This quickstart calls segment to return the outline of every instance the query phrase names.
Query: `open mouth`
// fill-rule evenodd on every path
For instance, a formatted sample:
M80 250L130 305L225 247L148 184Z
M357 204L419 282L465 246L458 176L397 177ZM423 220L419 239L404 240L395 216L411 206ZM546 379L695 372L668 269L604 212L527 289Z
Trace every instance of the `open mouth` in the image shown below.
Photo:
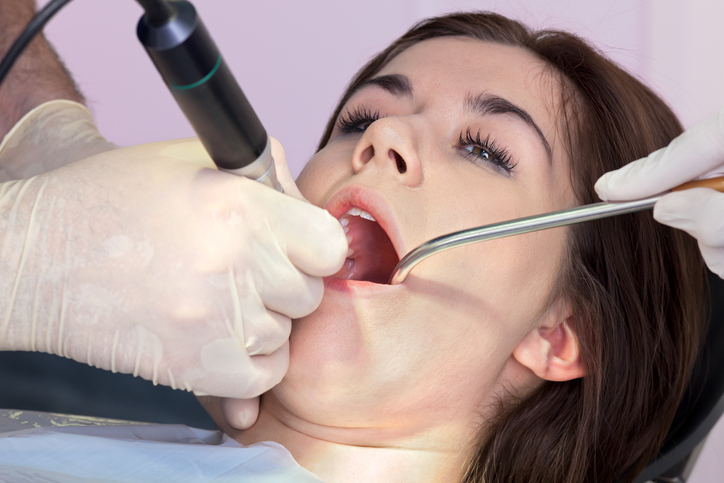
M389 237L385 231L369 213L359 208L353 207L343 214L339 219L348 236L350 250L343 266L334 276L334 278L369 282L379 284L388 284L394 269L399 262L399 258Z

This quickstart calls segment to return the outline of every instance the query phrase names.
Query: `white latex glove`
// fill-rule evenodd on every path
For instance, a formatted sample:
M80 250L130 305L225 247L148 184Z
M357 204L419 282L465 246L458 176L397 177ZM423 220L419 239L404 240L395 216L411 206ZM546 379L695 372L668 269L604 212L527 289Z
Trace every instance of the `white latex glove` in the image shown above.
M220 396L250 398L264 392L280 381L288 367L288 338L292 319L308 314L318 306L324 290L321 276L333 274L341 267L347 252L346 238L340 224L325 211L244 178L216 171L199 141L192 139L151 144L103 152L28 179L0 183L0 349L40 351L64 356L102 368L134 374L165 385ZM272 144L281 180L291 180L279 143ZM295 187L286 185L287 192L296 192ZM0 151L0 166L6 166ZM43 167L43 161L28 164Z
M668 146L653 153L647 157L633 162L618 170L607 173L597 181L595 188L601 199L611 201L640 199L666 191L690 180L709 178L724 175L724 108L704 121L688 130L672 141ZM653 214L655 219L662 223L685 231L697 239L704 260L713 272L724 279L724 194L708 188L696 188L666 194L656 203Z
M0 144L0 182L30 178L84 158L118 148L100 135L93 121L92 115L84 105L68 100L54 100L45 103L28 112L5 136Z
M219 417L218 411L226 424L237 430L244 430L250 428L256 422L259 412L260 397L256 397L248 399L230 398L218 398L207 396L203 396L198 398L202 405L212 417ZM284 169L277 171L277 176L279 181L285 189L285 194L303 201L309 203L299 191L287 166L284 158ZM277 142L272 137L272 143ZM222 424L216 418L217 424ZM278 161L275 165L279 166Z

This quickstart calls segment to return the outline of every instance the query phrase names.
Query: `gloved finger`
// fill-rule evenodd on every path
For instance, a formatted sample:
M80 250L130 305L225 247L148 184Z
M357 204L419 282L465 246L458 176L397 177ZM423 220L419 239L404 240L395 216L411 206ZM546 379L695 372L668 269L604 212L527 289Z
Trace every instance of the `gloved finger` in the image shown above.
M276 273L275 269L280 266L269 264L264 275L260 274L258 281L254 284L258 290L258 294L264 307L294 319L307 315L316 309L321 302L324 291L323 280L317 277L313 277L291 267L282 273Z
M341 268L346 258L348 250L348 243L346 235L339 221L325 211L315 213L313 218L307 218L307 223L301 218L295 223L296 229L289 225L284 228L281 238L286 244L287 254L291 262L302 271L310 275L320 277L333 275Z
M262 316L257 316L251 317L244 313L243 321L243 325L245 348L250 356L263 355L271 354L280 348L289 338L291 331L291 318L273 311L267 310Z
M701 177L709 177L719 174L716 170L724 172L724 108L686 131L672 141L667 147L654 152L647 157L630 163L622 168L605 174L595 183L595 189L602 200L627 200L638 199L664 192L685 182Z
M271 147L272 155L274 162L278 180L284 189L284 193L292 197L309 203L299 190L289 169L284 150L280 142L275 138L270 136Z
M234 314L236 338L243 339L251 334L247 325L255 321L262 325L267 324L271 327L268 310L290 318L296 318L306 315L315 309L321 301L324 289L322 280L305 274L299 270L280 252L278 246L257 251L252 270L237 269L229 282L230 296ZM279 326L278 333L283 326Z
M260 398L256 397L257 398L244 399L221 398L219 402L222 414L227 423L232 427L239 430L244 430L250 428L256 421L258 417Z
M714 190L703 188L696 188L689 190L671 193L661 198L654 207L654 218L661 223L685 231L698 240L701 244L711 247L724 247L724 199L724 195Z
M257 396L277 385L282 379L288 370L289 364L289 341L287 340L282 346L271 354L252 356L251 358L257 370L255 381L255 389L252 394L247 395L244 397Z
M724 254L721 247L711 247L703 245L699 242L699 247L705 262L711 271L724 280Z
M669 194L661 198L654 208L654 217L657 221L685 231L697 239L703 258L709 269L720 277L724 278L724 219L721 215L724 211L724 195L713 190L702 188L698 188Z
M283 196L272 190L265 190L265 199L261 202L266 208L266 221L270 226L279 245L285 249L287 257L297 268L310 275L318 277L332 275L340 269L345 260L348 247L346 236L338 220L331 216L327 211L312 205L287 196Z
M215 373L207 371L203 379L192 383L193 390L222 397L245 399L256 397L267 391L279 383L287 372L289 363L289 343L287 340L278 350L268 355L259 355L248 358L245 364L237 364L238 372Z

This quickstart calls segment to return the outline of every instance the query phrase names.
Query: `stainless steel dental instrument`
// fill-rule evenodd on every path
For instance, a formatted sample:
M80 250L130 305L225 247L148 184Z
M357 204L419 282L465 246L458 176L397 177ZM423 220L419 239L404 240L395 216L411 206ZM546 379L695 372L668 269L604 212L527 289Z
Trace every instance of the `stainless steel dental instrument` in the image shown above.
M588 221L651 209L654 205L664 194L660 194L655 196L635 201L615 202L603 202L581 206L569 209L521 218L446 234L428 241L414 249L404 256L394 269L389 284L395 285L403 282L415 266L427 258L438 253L454 248L484 241ZM724 192L724 177L719 177L688 182L671 190L678 191L698 187L705 187Z

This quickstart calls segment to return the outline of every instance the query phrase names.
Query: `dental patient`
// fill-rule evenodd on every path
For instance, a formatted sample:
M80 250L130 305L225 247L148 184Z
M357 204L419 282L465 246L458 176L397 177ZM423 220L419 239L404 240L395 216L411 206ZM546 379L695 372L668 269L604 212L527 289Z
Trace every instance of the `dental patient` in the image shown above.
M533 32L498 14L455 14L422 22L373 59L354 78L331 119L318 151L296 181L303 196L338 218L348 233L350 248L345 267L325 282L325 295L319 310L293 323L289 371L281 383L262 397L258 422L246 431L234 431L235 414L216 399L202 401L220 426L244 444L270 440L283 444L300 464L328 482L533 482L632 481L654 456L667 431L687 382L704 325L702 294L703 269L692 238L656 223L646 212L471 245L437 255L417 267L402 285L385 285L398 259L426 240L453 231L598 201L592 187L599 176L664 146L682 131L670 109L651 91L578 38L554 31Z
M386 284L399 258L425 241L449 232L599 201L592 187L599 177L668 144L683 130L671 110L651 91L576 36L556 31L534 31L496 14L470 13L434 18L421 22L373 59L353 79L330 120L318 150L296 181L302 196L340 220L349 238L348 260L336 275L325 279L325 295L317 311L292 323L289 370L281 383L262 396L257 423L244 431L234 399L199 398L222 430L244 445L270 441L281 444L301 466L326 482L529 482L557 483L632 481L655 455L668 430L691 373L705 325L703 265L693 238L657 223L649 213L638 213L475 244L442 253L417 266L400 286ZM164 144L164 154L189 144ZM193 162L194 154L189 151L180 157Z

